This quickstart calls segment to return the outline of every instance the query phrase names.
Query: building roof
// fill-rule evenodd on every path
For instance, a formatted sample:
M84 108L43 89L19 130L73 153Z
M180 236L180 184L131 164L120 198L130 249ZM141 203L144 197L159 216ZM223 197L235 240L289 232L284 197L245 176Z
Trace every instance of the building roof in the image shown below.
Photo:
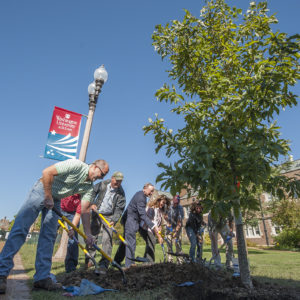
M281 171L282 175L283 174L294 171L299 170L300 170L300 159L292 161L291 161L287 163L285 163L281 165L284 168Z

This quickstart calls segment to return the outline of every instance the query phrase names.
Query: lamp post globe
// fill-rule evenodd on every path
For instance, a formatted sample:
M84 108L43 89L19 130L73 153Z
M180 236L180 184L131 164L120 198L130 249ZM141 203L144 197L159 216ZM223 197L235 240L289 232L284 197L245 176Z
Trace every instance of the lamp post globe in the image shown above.
M89 111L86 124L83 138L79 157L80 160L85 161L86 157L87 149L89 141L90 134L93 118L94 113L96 108L97 101L103 85L107 80L108 78L108 74L106 70L102 64L101 66L94 71L94 77L95 81L90 84L89 84L88 88L89 100Z
M96 86L95 82L92 82L90 85L89 83L88 90L89 95L94 95L96 90Z
M94 73L94 77L95 81L99 80L103 80L104 84L106 82L108 78L108 74L104 66L105 65L101 65L100 67L96 69Z

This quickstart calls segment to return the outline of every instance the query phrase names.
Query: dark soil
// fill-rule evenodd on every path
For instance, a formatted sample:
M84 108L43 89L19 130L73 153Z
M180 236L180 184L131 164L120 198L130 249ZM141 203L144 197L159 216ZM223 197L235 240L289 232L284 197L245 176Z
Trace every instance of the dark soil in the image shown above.
M127 285L123 285L121 273L117 269L110 268L106 276L97 276L92 269L85 271L79 270L75 272L58 276L58 280L65 286L74 285L79 286L82 278L90 280L104 288L110 288L125 291L137 292L167 286L171 286L172 294L172 299L186 299L190 300L197 299L212 299L216 300L223 299L257 299L261 300L266 299L300 299L300 290L275 286L268 284L263 284L253 280L254 290L248 290L243 287L239 278L233 278L231 273L223 271L215 271L202 266L203 265L187 264L179 265L168 263L161 263L159 264L133 266L125 271L127 281ZM188 281L197 282L195 285L187 287L177 287L176 284L180 284Z

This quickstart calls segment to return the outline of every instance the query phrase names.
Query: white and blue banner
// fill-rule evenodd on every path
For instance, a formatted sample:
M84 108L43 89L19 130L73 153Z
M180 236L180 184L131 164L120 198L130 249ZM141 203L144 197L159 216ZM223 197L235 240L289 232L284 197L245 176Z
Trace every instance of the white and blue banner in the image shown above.
M64 160L69 159L76 158L77 151L78 145L80 128L81 120L82 115L77 113L73 112L55 106L52 118L52 120L49 131L47 143L45 149L44 157L57 160Z

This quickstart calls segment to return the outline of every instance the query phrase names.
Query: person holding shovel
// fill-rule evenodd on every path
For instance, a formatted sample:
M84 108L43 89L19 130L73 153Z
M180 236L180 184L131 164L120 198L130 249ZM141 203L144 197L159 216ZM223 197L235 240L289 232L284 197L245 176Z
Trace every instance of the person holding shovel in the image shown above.
M218 247L218 234L220 234L226 247L226 267L228 270L232 270L233 245L232 238L234 236L233 229L233 217L231 214L227 217L219 215L214 218L210 212L208 216L208 225L209 235L211 240L211 244L212 258L214 262L216 269L222 269L221 259Z
M85 233L87 237L86 241L90 246L94 241L90 231L90 201L92 200L93 182L98 179L102 178L109 172L109 167L106 161L102 160L97 160L89 165L77 159L70 159L65 161L57 163L43 170L41 179L36 182L30 192L25 202L17 214L15 221L8 238L0 255L0 293L5 293L6 289L6 279L10 271L13 267L13 257L19 250L24 243L30 228L38 216L40 212L42 213L41 224L41 228L37 247L34 280L34 288L38 289L53 290L61 289L61 284L53 282L50 277L53 249L57 230L58 216L52 209L54 206L60 212L60 200L66 197L77 193L81 195L81 216Z
M166 213L170 205L170 199L164 195L159 195L151 201L149 201L147 205L146 210L147 215L154 224L158 228L159 232L155 232L148 227L147 226L144 221L141 222L139 232L146 243L144 258L147 258L150 263L155 262L155 248L156 240L155 233L159 240L162 240L161 234L160 234L163 221L163 217ZM163 245L162 243L159 244Z
M113 173L111 179L100 182L94 186L92 198L94 199L91 206L92 210L91 229L91 233L97 241L102 226L102 249L109 256L111 256L113 244L112 236L113 232L113 228L108 226L102 222L97 214L101 213L110 224L112 227L116 224L120 218L124 210L126 203L125 193L121 185L124 175L118 171ZM103 257L102 258L99 263L99 274L105 275L109 266L109 261ZM95 249L91 248L89 250L90 255L94 257L96 253ZM86 257L86 267L89 267L93 263Z
M76 226L79 228L80 223L81 211L81 194L75 194L62 199L61 200L61 213L67 218ZM78 245L73 238L74 235L77 240L78 238L78 233L68 226L69 234L67 249L67 253L65 259L65 269L67 273L75 271L78 264L78 258L79 252Z
M166 239L168 250L168 262L173 262L173 258L171 254L169 253L173 253L172 244L175 243L175 246L176 250L175 254L181 254L182 250L181 243L181 236L182 226L183 214L181 205L179 203L180 199L179 196L174 196L173 199L172 204L165 219L167 224L166 227ZM177 256L177 260L178 264L183 262L183 258L179 256Z
M206 225L204 221L203 220L203 208L200 201L197 201L192 203L191 207L191 211L189 215L188 219L186 223L186 232L188 237L191 244L189 253L191 261L194 262L202 262L202 257L203 243L202 239L201 230L203 225ZM195 253L196 247L197 245L197 257L195 257Z
M131 266L135 257L136 241L136 234L139 229L141 221L144 221L147 226L156 233L160 232L159 231L156 225L149 218L146 213L146 209L147 197L150 197L154 191L154 186L150 183L146 183L143 188L143 190L136 193L131 200L128 206L126 211L125 234L125 238L128 244L126 247L126 252L125 267L127 268ZM159 243L161 244L163 241L159 234Z

